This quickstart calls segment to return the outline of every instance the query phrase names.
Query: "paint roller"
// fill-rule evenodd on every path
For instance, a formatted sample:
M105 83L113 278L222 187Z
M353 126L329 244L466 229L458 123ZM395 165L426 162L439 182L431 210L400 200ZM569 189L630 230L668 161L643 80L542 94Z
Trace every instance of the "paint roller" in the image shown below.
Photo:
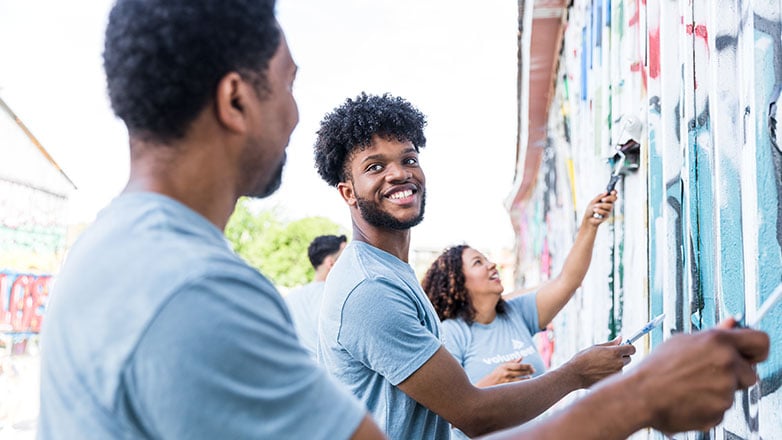
M640 145L639 140L643 132L643 125L637 116L630 114L626 114L620 117L620 122L622 126L619 136L617 137L616 152L612 157L613 163L613 167L610 179L606 187L606 193L610 193L613 190L621 175L622 171L638 168L638 162L640 155ZM632 160L628 160L628 156L633 156Z

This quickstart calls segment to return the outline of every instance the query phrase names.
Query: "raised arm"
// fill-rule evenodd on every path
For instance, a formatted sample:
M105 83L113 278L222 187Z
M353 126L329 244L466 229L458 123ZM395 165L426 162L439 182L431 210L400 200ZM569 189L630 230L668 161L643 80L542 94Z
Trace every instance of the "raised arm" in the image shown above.
M665 342L636 368L626 374L611 377L597 386L585 397L543 420L487 437L486 440L542 440L572 438L587 440L613 440L625 439L638 430L647 427L670 433L694 430L706 430L721 422L725 411L732 406L736 391L750 386L758 380L753 366L768 357L769 343L768 334L750 329L730 329L735 323L729 319L720 324L721 328L690 335L678 335Z
M615 341L584 350L562 366L533 379L485 388L477 388L470 383L463 369L448 351L443 347L407 379L398 385L400 389L417 401L443 417L469 436L479 435L521 424L534 418L572 391L590 386L597 381L622 369L635 349L628 345L621 346Z
M562 309L572 297L576 290L581 284L590 265L594 243L598 227L607 219L617 198L615 190L609 194L601 193L590 201L583 218L575 239L573 246L565 260L560 274L540 287L536 296L540 329L545 328ZM598 218L592 214L597 214L603 217Z

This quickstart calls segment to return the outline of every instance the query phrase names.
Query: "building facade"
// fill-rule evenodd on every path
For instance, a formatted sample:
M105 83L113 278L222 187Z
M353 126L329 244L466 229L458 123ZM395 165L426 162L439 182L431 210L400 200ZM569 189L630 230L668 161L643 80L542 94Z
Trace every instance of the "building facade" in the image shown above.
M663 327L639 344L640 358L672 334L709 328L728 316L744 314L751 323L764 300L782 283L782 149L776 127L782 115L782 0L540 0L520 2L519 142L516 181L507 205L517 234L517 285L533 285L546 279L561 266L589 200L605 188L613 172L620 176L616 187L620 195L612 218L600 231L590 270L578 294L554 323L556 338L554 364L588 345L633 332L653 317L665 312ZM757 368L761 383L741 394L721 425L708 433L690 433L681 438L782 438L782 303L768 313L758 326L771 334L771 357ZM637 149L619 149L627 134L629 121L639 121ZM664 438L660 433L642 432L637 438Z
M2 156L0 163L0 332L3 336L4 349L23 352L29 336L38 334L52 281L52 274L58 269L66 249L67 211L68 196L75 186L6 103L0 99L0 149Z

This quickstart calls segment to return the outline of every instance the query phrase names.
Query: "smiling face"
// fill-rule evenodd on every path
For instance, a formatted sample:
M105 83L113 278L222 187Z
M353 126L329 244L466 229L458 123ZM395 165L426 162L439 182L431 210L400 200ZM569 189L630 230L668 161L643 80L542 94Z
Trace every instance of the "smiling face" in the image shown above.
M338 185L340 193L360 219L372 226L382 229L406 230L420 223L423 219L425 200L425 177L418 160L418 152L411 142L400 142L396 140L389 140L374 136L370 147L354 150L347 162L348 182L343 182Z
M464 286L472 299L478 296L490 295L499 297L502 293L504 289L500 279L496 264L490 261L480 252L471 248L467 248L463 251L462 258L462 269L465 280Z

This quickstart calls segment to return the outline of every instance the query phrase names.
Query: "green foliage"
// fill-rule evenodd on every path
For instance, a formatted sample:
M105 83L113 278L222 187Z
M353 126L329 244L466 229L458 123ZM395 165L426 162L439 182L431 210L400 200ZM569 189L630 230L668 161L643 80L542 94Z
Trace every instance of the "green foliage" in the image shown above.
M343 228L326 217L309 217L290 222L284 222L275 210L254 213L249 205L249 199L240 199L233 214L226 227L225 234L233 249L252 266L258 269L278 286L293 287L310 282L314 276L314 271L307 256L307 249L311 241L317 236L327 234L345 234Z

